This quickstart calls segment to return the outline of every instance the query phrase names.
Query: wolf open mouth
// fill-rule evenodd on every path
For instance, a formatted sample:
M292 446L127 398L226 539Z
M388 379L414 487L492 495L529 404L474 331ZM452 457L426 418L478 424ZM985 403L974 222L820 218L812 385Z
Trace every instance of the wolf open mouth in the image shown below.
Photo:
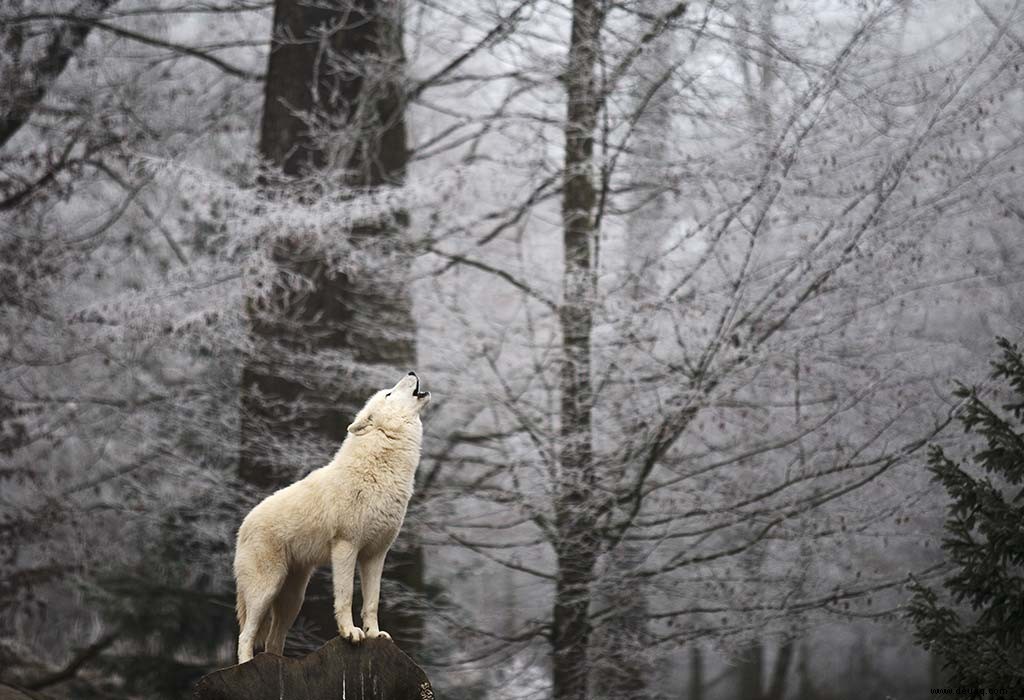
M417 398L422 398L430 394L425 391L423 392L419 392L420 386L420 381L417 375L416 377L416 385L413 392L413 396Z

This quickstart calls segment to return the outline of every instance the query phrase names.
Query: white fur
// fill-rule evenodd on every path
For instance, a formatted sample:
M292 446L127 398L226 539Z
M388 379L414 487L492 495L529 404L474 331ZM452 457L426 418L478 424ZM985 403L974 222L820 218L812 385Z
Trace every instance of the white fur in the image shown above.
M348 428L349 433L332 461L299 481L271 495L250 511L239 529L234 566L240 632L238 654L240 664L252 658L254 645L265 641L267 651L282 655L285 637L299 611L310 575L316 567L329 563L333 566L335 614L340 634L356 643L367 637L390 636L379 629L377 615L381 573L386 553L400 530L413 489L414 476L420 457L422 430L419 413L429 400L429 394L417 396L418 381L411 372L391 389L377 392L365 405ZM362 631L354 626L351 611L355 565L359 563L363 596Z

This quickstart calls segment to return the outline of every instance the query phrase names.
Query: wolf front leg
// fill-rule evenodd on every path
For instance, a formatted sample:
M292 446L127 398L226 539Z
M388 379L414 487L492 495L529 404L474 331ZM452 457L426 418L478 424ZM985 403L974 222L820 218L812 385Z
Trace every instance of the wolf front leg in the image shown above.
M352 605L355 567L358 552L354 546L347 542L340 540L333 545L332 552L332 570L334 590L334 608L340 636L355 642L360 642L365 636L362 630L354 626L351 609Z
M361 614L363 626L363 630L368 638L384 637L390 639L390 634L379 629L378 616L378 609L382 572L386 553L386 549L383 553L360 556L359 561L363 603Z

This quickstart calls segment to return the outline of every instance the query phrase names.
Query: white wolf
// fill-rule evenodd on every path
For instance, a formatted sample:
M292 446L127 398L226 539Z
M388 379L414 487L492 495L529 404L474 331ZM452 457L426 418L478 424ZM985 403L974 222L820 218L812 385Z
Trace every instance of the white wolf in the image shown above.
M349 434L330 463L262 501L246 516L239 530L234 565L240 633L238 645L239 664L251 660L255 644L264 642L269 653L283 654L285 637L300 609L308 581L315 568L330 562L333 568L334 608L340 635L354 642L389 634L379 629L377 614L381 575L386 553L400 530L413 489L414 475L420 458L422 427L419 414L430 398L429 392L421 392L418 378L412 371L389 390L381 390L372 396L348 428ZM355 565L358 561L363 595L362 630L354 626L351 611Z

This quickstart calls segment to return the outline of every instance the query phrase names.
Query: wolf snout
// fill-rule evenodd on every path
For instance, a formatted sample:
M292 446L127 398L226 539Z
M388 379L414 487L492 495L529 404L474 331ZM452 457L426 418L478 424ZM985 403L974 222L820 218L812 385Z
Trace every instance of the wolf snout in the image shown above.
M420 380L416 374L410 371L410 375L416 378L416 383L415 387L413 391L413 397L420 398L429 397L429 391L420 391Z

